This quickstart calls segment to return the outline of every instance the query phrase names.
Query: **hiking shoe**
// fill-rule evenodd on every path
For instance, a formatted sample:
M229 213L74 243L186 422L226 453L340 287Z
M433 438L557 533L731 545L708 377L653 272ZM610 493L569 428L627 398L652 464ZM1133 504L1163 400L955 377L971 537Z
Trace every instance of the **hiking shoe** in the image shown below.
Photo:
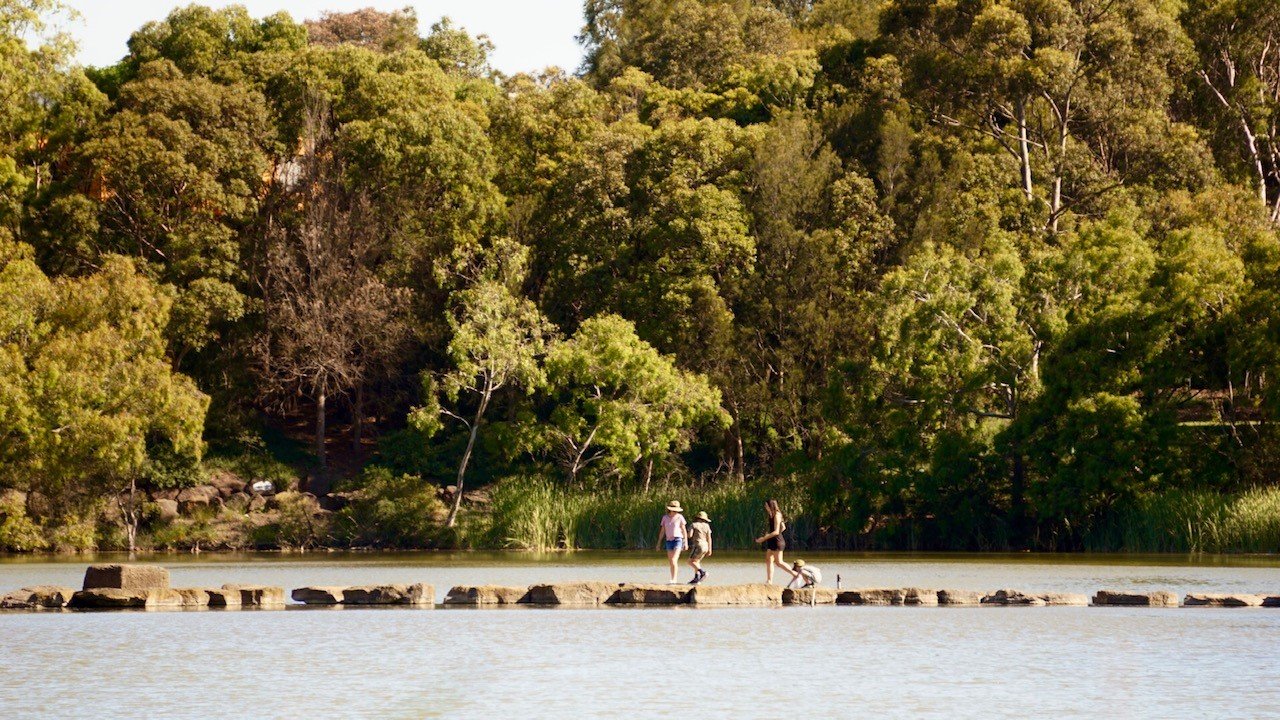
M705 578L707 573L704 569L699 569L696 578L696 582L700 582Z

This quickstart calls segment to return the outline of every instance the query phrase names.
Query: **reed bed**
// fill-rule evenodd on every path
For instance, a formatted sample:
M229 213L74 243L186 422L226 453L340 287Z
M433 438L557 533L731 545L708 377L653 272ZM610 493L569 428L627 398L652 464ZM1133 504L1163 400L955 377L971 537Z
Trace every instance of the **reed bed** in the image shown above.
M1280 488L1264 487L1233 494L1199 490L1178 490L1155 495L1113 512L1099 530L1086 541L1089 550L1140 552L1280 553Z

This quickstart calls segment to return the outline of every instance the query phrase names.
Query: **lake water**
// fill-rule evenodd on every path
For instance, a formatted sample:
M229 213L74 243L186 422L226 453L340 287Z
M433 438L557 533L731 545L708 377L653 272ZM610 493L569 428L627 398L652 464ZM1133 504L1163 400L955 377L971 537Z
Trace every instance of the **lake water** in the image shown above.
M837 606L764 609L369 609L200 612L0 613L0 706L12 717L460 717L612 717L641 712L709 717L994 717L1280 717L1280 609L1118 608L942 608ZM821 567L828 585L840 574L844 587L896 586L1093 592L1100 588L1280 593L1280 558L843 554L809 553L805 559ZM169 566L175 587L235 582L283 585L428 582L441 598L451 584L518 584L578 579L651 582L665 581L661 555L590 553L553 556L419 553L203 556L164 555L139 559ZM0 558L0 591L38 583L79 586L88 559ZM752 554L711 557L708 582L749 582L763 579L762 562Z

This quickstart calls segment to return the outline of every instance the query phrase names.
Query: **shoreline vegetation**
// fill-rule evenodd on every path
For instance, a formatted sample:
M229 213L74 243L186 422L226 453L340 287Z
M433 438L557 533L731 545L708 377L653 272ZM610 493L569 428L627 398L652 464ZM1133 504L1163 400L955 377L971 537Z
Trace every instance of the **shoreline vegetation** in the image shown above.
M590 0L583 3L583 66L507 76L490 66L491 42L447 20L369 9L303 18L189 4L137 29L117 64L77 66L60 0L0 0L0 378L0 552L252 548L647 548L668 500L711 515L718 550L753 549L767 498L780 501L793 549L1280 553L1280 2L1054 0Z

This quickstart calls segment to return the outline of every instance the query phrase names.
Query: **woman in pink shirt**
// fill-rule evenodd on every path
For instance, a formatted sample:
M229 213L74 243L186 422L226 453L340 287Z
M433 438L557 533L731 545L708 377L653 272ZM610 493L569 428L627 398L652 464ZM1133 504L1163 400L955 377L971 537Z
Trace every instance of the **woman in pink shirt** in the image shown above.
M659 544L666 549L669 561L670 583L677 584L678 561L680 553L686 546L687 541L686 520L682 514L680 502L672 500L666 507L666 512L660 523Z

